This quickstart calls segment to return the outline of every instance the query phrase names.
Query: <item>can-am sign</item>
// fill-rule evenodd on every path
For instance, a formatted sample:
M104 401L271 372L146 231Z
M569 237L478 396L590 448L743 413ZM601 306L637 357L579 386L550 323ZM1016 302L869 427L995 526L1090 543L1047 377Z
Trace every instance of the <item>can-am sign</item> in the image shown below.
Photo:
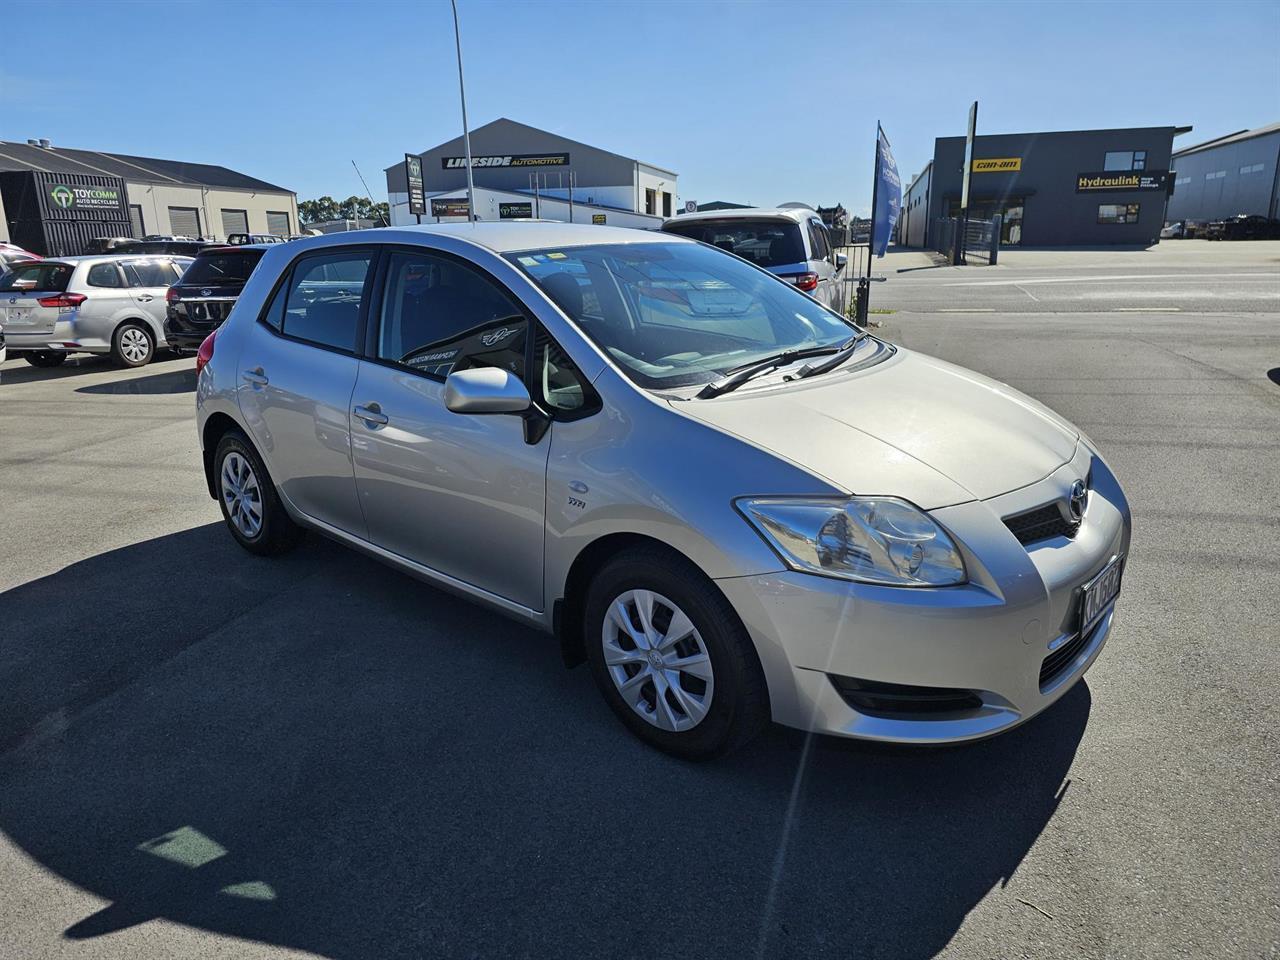
M48 187L50 201L54 207L66 210L77 209L118 209L120 205L120 197L118 189L105 187L74 187L61 184L53 184Z
M472 168L511 167L533 167L566 166L570 161L570 156L567 152L558 154L533 154L472 156ZM442 169L465 169L467 165L465 157L441 157Z

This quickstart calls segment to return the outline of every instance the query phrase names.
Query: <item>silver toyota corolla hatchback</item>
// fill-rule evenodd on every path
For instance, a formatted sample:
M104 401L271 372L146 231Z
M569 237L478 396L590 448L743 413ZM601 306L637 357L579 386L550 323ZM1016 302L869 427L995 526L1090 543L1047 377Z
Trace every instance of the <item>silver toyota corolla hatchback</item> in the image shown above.
M963 742L1008 730L1061 698L1097 657L1110 631L1130 536L1130 509L1114 475L1088 438L1044 406L996 381L874 338L769 272L719 250L669 234L527 221L358 231L277 245L266 252L231 314L198 354L198 426L209 487L237 541L253 553L279 553L307 527L558 636L566 663L586 661L612 710L639 737L679 756L707 757L746 741L768 721L833 735L912 743Z

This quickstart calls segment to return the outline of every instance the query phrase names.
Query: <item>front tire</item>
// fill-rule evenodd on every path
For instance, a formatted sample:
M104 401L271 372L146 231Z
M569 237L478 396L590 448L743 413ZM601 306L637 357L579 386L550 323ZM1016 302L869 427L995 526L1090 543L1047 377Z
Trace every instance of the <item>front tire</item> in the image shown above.
M29 364L38 368L51 368L59 366L67 360L67 353L58 351L37 351L24 353L24 357Z
M604 566L591 583L587 597L584 640L591 671L601 693L622 722L642 741L684 759L705 760L727 753L754 738L769 721L766 682L753 645L731 605L711 581L689 561L658 548L641 548L616 556Z
M301 537L302 531L290 518L284 508L262 460L244 435L233 429L223 436L217 446L214 458L215 488L224 519L231 534L244 549L259 555L277 555L292 549Z
M154 340L150 332L142 325L131 321L120 325L113 334L111 352L114 362L122 367L133 368L144 366L152 360L155 352Z

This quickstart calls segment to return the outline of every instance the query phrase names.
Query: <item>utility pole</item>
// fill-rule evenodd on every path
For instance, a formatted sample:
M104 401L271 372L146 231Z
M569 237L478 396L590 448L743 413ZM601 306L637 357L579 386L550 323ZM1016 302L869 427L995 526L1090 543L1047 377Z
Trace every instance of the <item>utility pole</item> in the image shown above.
M464 150L466 166L468 190L468 219L471 223L475 221L474 187L472 165L472 159L469 136L469 128L466 111L462 58L460 42L460 34L456 0L451 0L455 30L455 41L457 53L461 105L464 130Z

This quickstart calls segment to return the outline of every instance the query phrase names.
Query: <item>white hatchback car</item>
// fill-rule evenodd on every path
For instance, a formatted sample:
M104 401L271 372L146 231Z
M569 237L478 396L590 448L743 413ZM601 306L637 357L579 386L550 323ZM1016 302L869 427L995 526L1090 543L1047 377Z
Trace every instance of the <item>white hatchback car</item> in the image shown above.
M166 346L163 325L166 307L166 293L192 260L186 257L90 256L38 260L20 264L0 276L0 324L5 325L8 349L37 367L59 366L71 352L108 353L122 366L135 367L151 362L157 350Z

